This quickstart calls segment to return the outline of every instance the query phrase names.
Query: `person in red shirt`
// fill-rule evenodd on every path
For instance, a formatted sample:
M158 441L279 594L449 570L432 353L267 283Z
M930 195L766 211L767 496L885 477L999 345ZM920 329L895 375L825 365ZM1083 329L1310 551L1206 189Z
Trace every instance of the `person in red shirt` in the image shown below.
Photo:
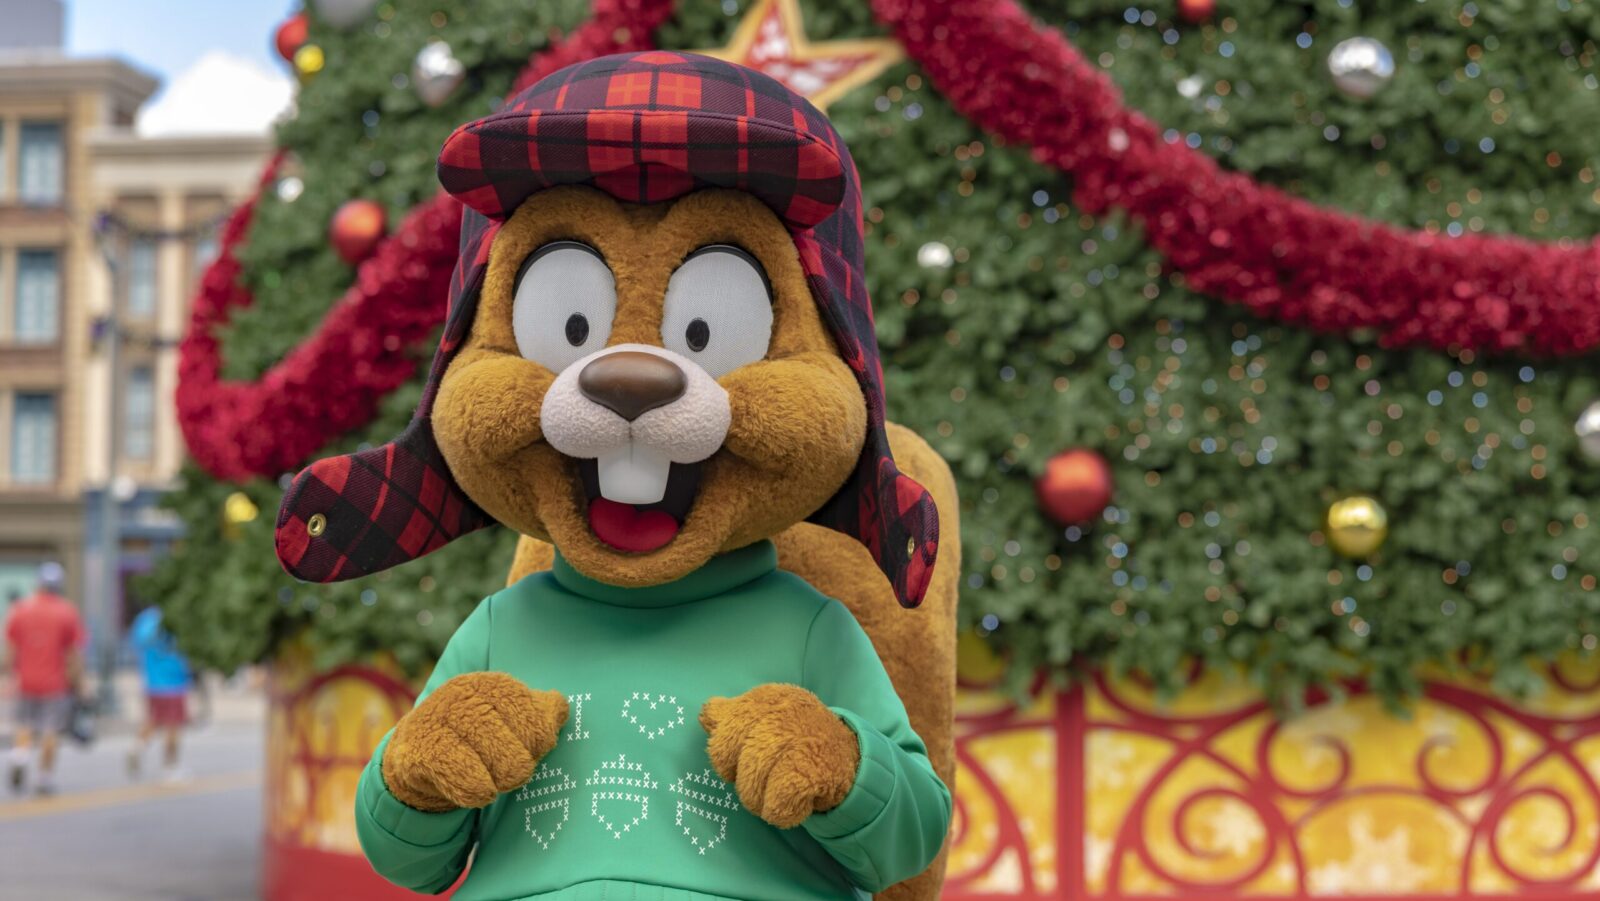
M20 792L26 782L28 766L35 739L39 747L39 764L35 790L42 795L53 792L53 771L60 735L67 727L71 711L73 686L81 666L81 649L87 636L76 608L58 593L64 583L64 571L58 563L47 563L41 566L37 593L13 605L5 621L5 637L18 695L16 731L10 761L10 783L14 792Z

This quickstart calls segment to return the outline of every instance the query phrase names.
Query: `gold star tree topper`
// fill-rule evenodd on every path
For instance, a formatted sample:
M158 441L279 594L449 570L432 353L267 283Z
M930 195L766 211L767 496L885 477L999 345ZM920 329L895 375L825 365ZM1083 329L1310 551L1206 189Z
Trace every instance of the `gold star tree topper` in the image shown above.
M798 0L757 0L739 24L727 47L698 51L706 55L747 66L774 78L822 110L832 101L874 78L903 57L903 51L896 42L886 39L843 40L812 43L807 40Z

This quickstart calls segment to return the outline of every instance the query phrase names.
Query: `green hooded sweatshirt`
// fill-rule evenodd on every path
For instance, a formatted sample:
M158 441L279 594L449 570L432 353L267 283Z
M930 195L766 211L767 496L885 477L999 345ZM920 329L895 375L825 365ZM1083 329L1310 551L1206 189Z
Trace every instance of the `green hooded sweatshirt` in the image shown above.
M568 696L570 712L557 743L525 786L482 809L427 813L407 807L387 791L380 772L386 738L361 776L356 802L357 831L366 856L380 875L408 889L438 893L456 882L475 847L471 870L454 897L463 901L529 899L661 901L858 899L921 872L940 850L952 811L949 791L935 774L869 639L844 605L823 596L798 576L777 570L774 545L762 542L718 557L679 581L639 590L609 586L584 577L557 555L552 572L533 574L482 602L451 639L421 697L461 672L499 671ZM858 736L861 754L855 785L838 808L812 815L798 828L780 831L749 812L711 766L698 714L706 700L774 682L801 685L818 695Z

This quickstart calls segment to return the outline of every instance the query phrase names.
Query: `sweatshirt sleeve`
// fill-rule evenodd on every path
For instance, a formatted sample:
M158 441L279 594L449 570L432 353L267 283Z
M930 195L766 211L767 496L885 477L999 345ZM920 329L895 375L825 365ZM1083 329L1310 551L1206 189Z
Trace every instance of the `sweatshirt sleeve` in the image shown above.
M807 640L803 676L805 687L814 692L856 733L860 744L860 762L854 786L839 807L810 816L802 825L847 872L859 887L874 893L922 872L932 861L942 846L951 816L951 793L931 768L923 742L912 729L903 706L866 633L842 604L830 600L813 622Z
M356 829L363 852L375 871L394 884L418 892L439 893L453 885L463 871L476 838L478 810L460 809L436 813L419 811L404 804L386 789L381 769L383 755L394 730L383 738L361 775L356 794ZM443 682L462 673L487 670L492 598L481 603L451 638L416 702L420 703Z

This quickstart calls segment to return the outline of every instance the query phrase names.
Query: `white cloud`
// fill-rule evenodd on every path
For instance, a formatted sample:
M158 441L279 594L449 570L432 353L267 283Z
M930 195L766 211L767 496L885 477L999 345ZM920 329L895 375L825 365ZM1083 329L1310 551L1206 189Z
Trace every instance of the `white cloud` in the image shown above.
M293 84L286 74L263 66L249 59L214 50L204 54L171 81L156 99L141 110L136 125L138 133L145 136L220 134L265 134L276 119L292 108Z

